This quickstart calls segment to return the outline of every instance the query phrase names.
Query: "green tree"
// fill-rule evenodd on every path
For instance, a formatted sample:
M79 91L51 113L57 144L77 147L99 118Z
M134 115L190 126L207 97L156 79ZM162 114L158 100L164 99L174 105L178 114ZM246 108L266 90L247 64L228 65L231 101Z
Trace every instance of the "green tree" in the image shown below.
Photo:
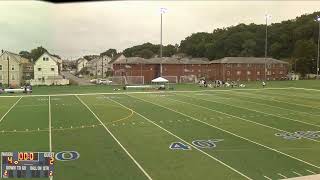
M23 57L27 59L31 59L31 54L27 51L20 51L19 54L22 58Z
M312 41L314 40L298 40L295 44L293 56L297 59L297 71L301 73L303 76L308 73L315 73L316 71L316 63L315 59L317 50L317 45Z
M33 48L30 52L30 56L33 61L33 62L37 60L40 56L46 52L48 52L46 49L41 46L39 47L38 47L34 49Z
M104 51L106 52L100 53L100 56L104 56L113 57L117 54L117 50L115 49L107 49L109 50Z

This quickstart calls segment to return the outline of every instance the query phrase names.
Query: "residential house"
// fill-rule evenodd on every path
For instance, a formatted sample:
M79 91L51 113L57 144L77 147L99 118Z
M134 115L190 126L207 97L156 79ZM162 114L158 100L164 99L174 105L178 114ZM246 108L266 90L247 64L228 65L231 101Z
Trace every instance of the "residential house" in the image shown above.
M87 62L87 71L89 72L90 76L94 76L98 78L106 77L110 71L111 73L112 71L112 67L110 63L112 59L111 58L107 56L105 56L101 57L95 58ZM103 73L103 77L102 75Z
M29 82L33 85L65 85L69 84L69 80L60 75L61 69L62 71L62 60L55 57L46 52L37 59L34 65L34 79Z
M7 51L2 50L1 52L0 59L0 84L8 84L13 87L13 86L17 86L21 85L25 83L25 78L24 80L25 74L24 75L25 72L24 67L31 62L28 59L24 58L17 54Z

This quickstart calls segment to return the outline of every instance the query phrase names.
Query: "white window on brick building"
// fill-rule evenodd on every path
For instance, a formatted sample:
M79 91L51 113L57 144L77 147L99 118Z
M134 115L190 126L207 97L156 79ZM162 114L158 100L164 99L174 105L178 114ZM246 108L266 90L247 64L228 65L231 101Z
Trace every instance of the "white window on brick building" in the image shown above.
M241 75L241 71L237 71L237 75Z
M257 75L260 75L260 71L257 71Z
M271 75L271 71L267 71L267 75Z
M284 71L279 71L279 75L280 73L282 76L283 72Z
M251 75L251 71L247 71L247 75Z

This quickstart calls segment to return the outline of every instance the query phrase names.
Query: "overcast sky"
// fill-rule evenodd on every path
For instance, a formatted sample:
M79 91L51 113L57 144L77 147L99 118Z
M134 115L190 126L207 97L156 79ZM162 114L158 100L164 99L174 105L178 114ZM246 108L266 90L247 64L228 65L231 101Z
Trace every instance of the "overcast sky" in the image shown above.
M196 32L211 32L216 28L226 27L243 23L248 24L253 22L259 24L264 23L264 15L267 13L272 15L271 23L273 23L294 18L303 14L320 11L320 1L199 1L122 1L58 4L35 1L0 1L0 49L10 50L17 53L21 50L28 50L41 45L46 48L52 53L58 54L65 58L76 58L88 54L97 54L109 48L116 48L119 52L128 47L146 42L159 44L160 40L160 8L164 7L169 10L163 17L163 44L173 44L178 43L186 37Z

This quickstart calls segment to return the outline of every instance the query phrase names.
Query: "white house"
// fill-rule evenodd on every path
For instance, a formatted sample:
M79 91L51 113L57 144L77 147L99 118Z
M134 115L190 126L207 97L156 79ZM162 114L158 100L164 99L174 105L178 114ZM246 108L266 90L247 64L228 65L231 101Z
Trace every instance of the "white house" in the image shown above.
M29 82L33 85L65 85L69 84L69 80L64 78L60 74L61 69L62 71L62 60L57 58L53 56L48 53L45 53L39 57L36 61L34 65L34 79Z
M77 61L77 72L79 72L85 67L87 67L88 60L87 60L83 58L79 58Z

